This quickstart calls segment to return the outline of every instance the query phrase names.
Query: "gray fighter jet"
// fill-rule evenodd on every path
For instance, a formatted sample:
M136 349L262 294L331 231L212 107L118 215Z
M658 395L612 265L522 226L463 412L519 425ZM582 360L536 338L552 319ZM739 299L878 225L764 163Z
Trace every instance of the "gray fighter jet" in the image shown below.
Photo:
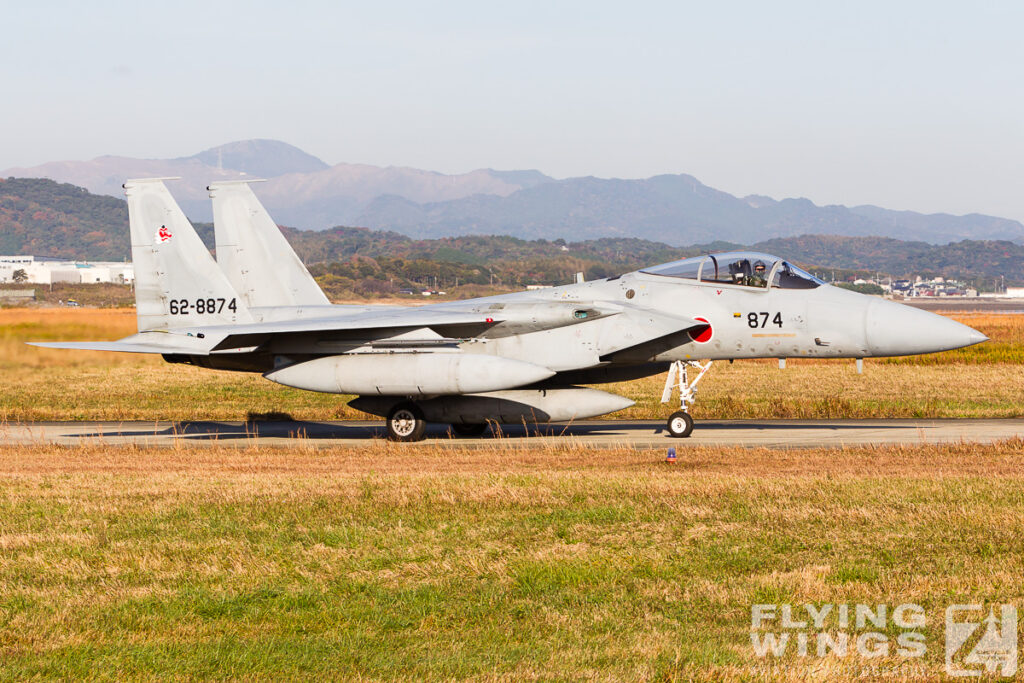
M938 315L828 285L780 257L749 252L711 254L651 267L614 277L541 290L421 306L359 306L331 305L246 182L212 184L208 189L214 205L217 262L211 256L160 179L126 181L136 292L138 333L118 341L41 343L44 347L161 354L166 361L222 370L257 372L275 383L312 391L356 395L350 406L386 418L389 438L402 442L422 439L427 422L450 423L459 435L481 435L489 422L529 423L583 419L627 408L632 400L584 386L628 380L667 372L663 403L678 389L681 408L668 419L667 435L686 438L694 427L689 411L699 382L714 360L761 358L862 358L930 353L972 345L988 339L976 330Z

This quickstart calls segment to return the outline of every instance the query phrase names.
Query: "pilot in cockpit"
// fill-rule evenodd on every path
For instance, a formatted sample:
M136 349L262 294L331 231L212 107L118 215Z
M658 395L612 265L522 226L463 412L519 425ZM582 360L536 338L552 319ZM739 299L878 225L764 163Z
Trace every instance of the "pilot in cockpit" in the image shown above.
M763 261L759 260L754 263L753 274L748 279L747 285L764 288L766 286L767 282L766 264Z

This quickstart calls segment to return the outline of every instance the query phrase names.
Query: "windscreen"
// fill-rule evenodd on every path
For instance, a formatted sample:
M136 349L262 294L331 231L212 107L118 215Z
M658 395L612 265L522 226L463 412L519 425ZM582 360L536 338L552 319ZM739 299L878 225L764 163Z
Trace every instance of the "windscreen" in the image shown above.
M805 271L787 262L783 261L777 270L773 278L772 285L774 287L786 289L812 289L824 284L824 282Z

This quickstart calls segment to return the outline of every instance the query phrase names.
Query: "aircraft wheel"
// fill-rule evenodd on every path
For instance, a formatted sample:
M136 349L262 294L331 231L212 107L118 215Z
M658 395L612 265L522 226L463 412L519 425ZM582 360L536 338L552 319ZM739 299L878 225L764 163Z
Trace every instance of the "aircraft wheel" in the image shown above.
M487 431L488 425L487 423L475 423L471 424L453 423L451 426L453 431L459 436L468 437L477 437L481 436Z
M422 411L413 402L403 402L394 406L389 413L387 419L387 432L389 441L410 442L423 440L426 427L426 423Z
M667 430L670 436L674 438L682 438L689 437L693 429L694 425L692 417L687 413L683 411L677 411L668 418L667 425Z

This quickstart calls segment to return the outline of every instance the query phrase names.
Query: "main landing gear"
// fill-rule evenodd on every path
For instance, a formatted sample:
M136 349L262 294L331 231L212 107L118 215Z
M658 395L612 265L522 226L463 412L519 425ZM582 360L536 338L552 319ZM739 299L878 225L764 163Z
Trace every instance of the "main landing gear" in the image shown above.
M415 403L406 401L397 404L389 411L386 422L388 439L393 441L406 442L422 441L427 425L423 413Z
M680 410L673 413L668 419L666 427L669 435L674 438L684 438L690 436L694 426L693 417L688 413L689 407L696 401L696 386L712 365L712 361L708 360L703 364L697 361L674 361L670 367L660 403L669 403L674 389L679 388ZM688 373L690 369L699 370L691 382Z
M412 442L421 441L424 437L427 425L423 411L414 401L403 401L393 406L389 412L386 419L387 437L390 441L403 442ZM486 432L489 426L487 422L481 423L452 423L451 428L456 435L464 437L480 437Z

